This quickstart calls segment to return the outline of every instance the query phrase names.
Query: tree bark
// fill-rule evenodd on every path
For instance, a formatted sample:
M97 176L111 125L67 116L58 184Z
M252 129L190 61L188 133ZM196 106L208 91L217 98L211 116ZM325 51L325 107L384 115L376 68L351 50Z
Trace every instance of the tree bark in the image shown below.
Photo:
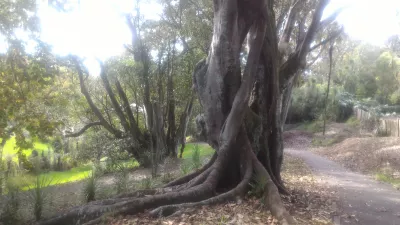
M328 80L328 84L327 88L326 93L324 104L324 114L323 131L323 136L325 136L326 125L327 113L328 100L329 98L330 84L332 69L332 59L333 49L333 45L331 45L329 49L329 67Z

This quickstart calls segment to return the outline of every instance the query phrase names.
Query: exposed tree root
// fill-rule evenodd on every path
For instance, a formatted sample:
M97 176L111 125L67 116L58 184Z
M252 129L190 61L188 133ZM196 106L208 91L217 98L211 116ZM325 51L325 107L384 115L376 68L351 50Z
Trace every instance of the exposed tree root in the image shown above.
M265 182L264 194L263 197L265 202L268 205L272 215L276 217L280 222L281 220L282 225L291 224L295 224L295 220L289 214L286 210L283 204L277 187L271 178L269 174L262 164L261 164L255 155L256 154L252 154L253 168L254 166L255 174L258 179L263 179Z
M187 203L172 205L162 206L157 208L150 212L151 215L157 217L163 217L168 216L174 214L180 210L184 209L206 205L216 204L235 199L236 197L240 197L245 194L248 187L249 182L251 179L253 173L252 160L246 160L250 158L250 153L248 153L246 159L243 160L245 164L243 169L244 171L244 176L240 183L234 188L229 191L211 198L199 202L191 203Z
M205 165L200 169L194 172L170 182L163 187L171 187L181 185L186 183L193 179L211 167L217 158L217 153L214 153L214 154L208 163Z

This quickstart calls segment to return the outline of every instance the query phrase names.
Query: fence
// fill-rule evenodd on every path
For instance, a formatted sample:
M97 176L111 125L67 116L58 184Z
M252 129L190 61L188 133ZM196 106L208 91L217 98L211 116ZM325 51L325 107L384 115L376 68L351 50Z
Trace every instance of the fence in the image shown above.
M361 123L366 122L371 122L372 129L377 133L384 134L385 136L400 137L400 118L398 117L380 117L380 118L373 114L369 112L359 108L354 108L354 113L357 118Z

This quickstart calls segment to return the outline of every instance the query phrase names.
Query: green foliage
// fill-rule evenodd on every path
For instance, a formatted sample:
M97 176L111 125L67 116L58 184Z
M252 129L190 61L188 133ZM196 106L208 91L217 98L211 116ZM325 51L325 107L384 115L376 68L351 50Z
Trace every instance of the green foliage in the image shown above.
M124 164L120 164L118 168L119 171L116 174L115 178L115 182L117 193L118 194L126 192L128 188L129 175L129 171L128 168L126 168Z
M95 171L92 171L87 177L83 189L83 196L86 203L87 201L87 203L95 200L97 191L98 191L97 179Z
M42 217L43 211L46 204L48 200L49 194L49 192L45 189L48 187L54 182L51 178L44 176L37 176L34 183L33 184L28 186L29 190L28 192L30 197L31 202L33 205L33 213L37 221L41 219Z
M360 121L354 116L351 116L346 122L346 124L350 126L351 127L358 127L360 125Z
M142 189L151 189L153 185L153 180L149 177L147 177L143 179L139 182L139 188Z
M335 136L330 138L324 137L314 137L312 140L312 145L316 147L324 147L331 146L340 142L344 139L344 138L339 135L340 136Z
M5 199L4 207L0 215L0 222L5 225L12 225L19 224L21 220L19 212L20 204L19 193L20 195L20 189L19 185L12 182L8 181L6 185L7 196L6 194Z
M287 119L287 123L298 123L306 121L318 120L322 120L323 118L325 103L324 95L326 94L327 84L318 84L316 80L311 79L300 87L293 90L292 97L292 103L289 109ZM347 100L348 97L339 86L331 85L330 93L327 105L327 119L331 121L335 121L339 122L344 121L352 114L352 102Z
M190 164L185 161L180 165L180 170L183 176L184 175L185 175L189 173L191 169L191 168Z
M250 189L249 194L258 198L261 198L264 194L267 183L268 182L266 178L262 176L257 175L256 174L250 183Z
M200 156L201 152L199 151L201 151L199 145L195 144L193 149L193 153L191 158L192 162L193 169L198 169L200 168L202 164Z
M168 183L172 181L173 179L174 181L174 177L172 173L168 172L164 174L163 173L162 180L161 178L162 183Z
M379 172L378 174L377 172L375 176L377 180L392 184L397 190L400 190L400 179L398 178L394 178L394 177L384 173Z
M309 132L314 133L322 132L323 128L323 121L319 120L314 120L316 121L306 122L300 125L297 129L302 130Z
M195 145L197 145L198 150L199 148L200 156L208 156L212 155L215 151L212 147L207 144L201 144L187 143L184 150L183 157L181 158L186 159L191 159L193 154L194 154Z

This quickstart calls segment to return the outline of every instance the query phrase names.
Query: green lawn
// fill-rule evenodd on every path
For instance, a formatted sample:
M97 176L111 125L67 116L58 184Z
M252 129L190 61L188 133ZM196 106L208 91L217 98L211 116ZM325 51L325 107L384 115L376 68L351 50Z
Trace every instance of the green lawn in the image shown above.
M6 143L3 149L3 158L7 157L9 155L13 156L13 160L17 160L16 153L17 155L18 148L16 148L16 141L15 137L11 137ZM28 157L32 154L32 150L34 149L38 151L39 155L44 151L44 154L47 155L48 153L47 151L52 149L50 145L45 143L39 142L34 142L34 147L31 149L23 149L22 152ZM1 138L0 140L1 142Z
M197 144L199 148L200 148L200 156L210 156L215 152L213 148L207 144L205 143L200 143L202 144ZM186 144L182 158L185 159L191 158L193 153L194 147L196 144L191 143L187 143L189 144Z
M87 178L93 167L91 163L83 166L76 167L66 171L52 171L40 174L39 176L43 177L47 180L51 180L50 186L62 184L79 181ZM27 190L29 185L31 185L35 182L36 176L32 175L24 175L22 180L21 177L13 178L15 182L24 187L21 189ZM207 156L211 156L215 151L207 144L198 144L200 151L200 156L204 157ZM183 158L188 160L192 158L194 148L196 144L188 143L185 147ZM136 160L129 160L121 163L127 168L134 168L140 165L138 163ZM34 147L38 146L43 150L46 150L47 144L38 143L39 144ZM10 154L10 147L8 147L8 154Z

